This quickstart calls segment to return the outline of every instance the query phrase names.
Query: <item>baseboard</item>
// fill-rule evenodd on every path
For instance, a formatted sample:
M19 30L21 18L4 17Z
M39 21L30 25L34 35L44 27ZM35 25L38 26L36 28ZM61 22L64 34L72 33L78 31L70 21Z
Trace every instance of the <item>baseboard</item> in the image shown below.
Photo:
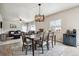
M57 42L64 43L61 41L55 41Z

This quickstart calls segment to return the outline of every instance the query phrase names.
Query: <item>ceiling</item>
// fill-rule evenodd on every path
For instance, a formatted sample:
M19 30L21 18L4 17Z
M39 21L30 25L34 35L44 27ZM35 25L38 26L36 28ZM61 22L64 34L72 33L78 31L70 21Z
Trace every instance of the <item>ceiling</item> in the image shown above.
M38 14L38 7L37 3L1 3L0 6L1 11L0 12L2 16L3 19L12 20L18 20L20 18L26 22L29 22L34 20L34 15ZM44 14L45 16L55 13L62 11L66 9L67 9L78 6L79 4L75 3L43 3L41 6L41 14Z

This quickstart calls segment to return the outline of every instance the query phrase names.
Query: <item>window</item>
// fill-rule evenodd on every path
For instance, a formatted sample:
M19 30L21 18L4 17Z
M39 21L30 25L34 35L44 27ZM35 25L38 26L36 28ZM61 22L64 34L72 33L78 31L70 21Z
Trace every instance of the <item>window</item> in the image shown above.
M35 31L36 29L35 22L32 22L28 23L28 31Z
M52 20L50 23L50 28L54 30L54 31L61 30L61 19L57 19L59 20Z
M22 26L22 31L25 32L27 31L27 26L22 25L24 26Z
M35 25L31 25L31 29L29 30L35 31Z

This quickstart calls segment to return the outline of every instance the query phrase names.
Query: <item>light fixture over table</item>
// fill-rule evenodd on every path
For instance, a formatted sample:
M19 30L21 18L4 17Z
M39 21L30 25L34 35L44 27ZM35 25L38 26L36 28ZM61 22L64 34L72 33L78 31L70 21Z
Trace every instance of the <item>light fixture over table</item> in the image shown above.
M35 15L35 21L38 22L43 22L45 18L45 16L40 14L40 8L41 4L38 4L39 8L39 14L37 15Z

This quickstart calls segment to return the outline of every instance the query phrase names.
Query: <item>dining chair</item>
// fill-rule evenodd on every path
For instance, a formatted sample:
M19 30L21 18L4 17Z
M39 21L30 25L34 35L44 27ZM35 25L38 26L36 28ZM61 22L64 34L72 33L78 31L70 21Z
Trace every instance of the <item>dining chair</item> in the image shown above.
M29 45L31 49L32 43L30 39L31 38L27 38L25 33L22 33L22 40L23 44L22 46L22 50L23 52L25 48L26 50L26 55L27 53L28 47Z
M44 52L43 46L44 44L44 36L45 32L41 32L40 39L40 41L39 41L42 48L42 55Z
M35 50L37 50L37 47L41 47L42 49L42 55L43 53L43 42L44 36L44 32L40 32L36 34L35 43Z
M49 45L51 40L52 47L52 49L55 44L56 46L56 34L55 36L54 32L50 31L52 32L48 31L47 34L45 31L44 36L44 43L45 41L47 45L45 46L47 46L47 50L49 50Z
M51 39L52 49L55 44L56 46L56 34L55 33L51 31L49 34L49 36Z
M54 37L54 32L51 32L50 30L49 34L49 38L51 42L52 46L53 49L53 45Z
M42 54L44 53L44 46L46 46L48 51L49 50L49 33L41 32L39 36L40 36L40 40L39 39L36 45L38 44L39 46L38 47L41 47L42 48ZM37 47L37 46L36 47Z

